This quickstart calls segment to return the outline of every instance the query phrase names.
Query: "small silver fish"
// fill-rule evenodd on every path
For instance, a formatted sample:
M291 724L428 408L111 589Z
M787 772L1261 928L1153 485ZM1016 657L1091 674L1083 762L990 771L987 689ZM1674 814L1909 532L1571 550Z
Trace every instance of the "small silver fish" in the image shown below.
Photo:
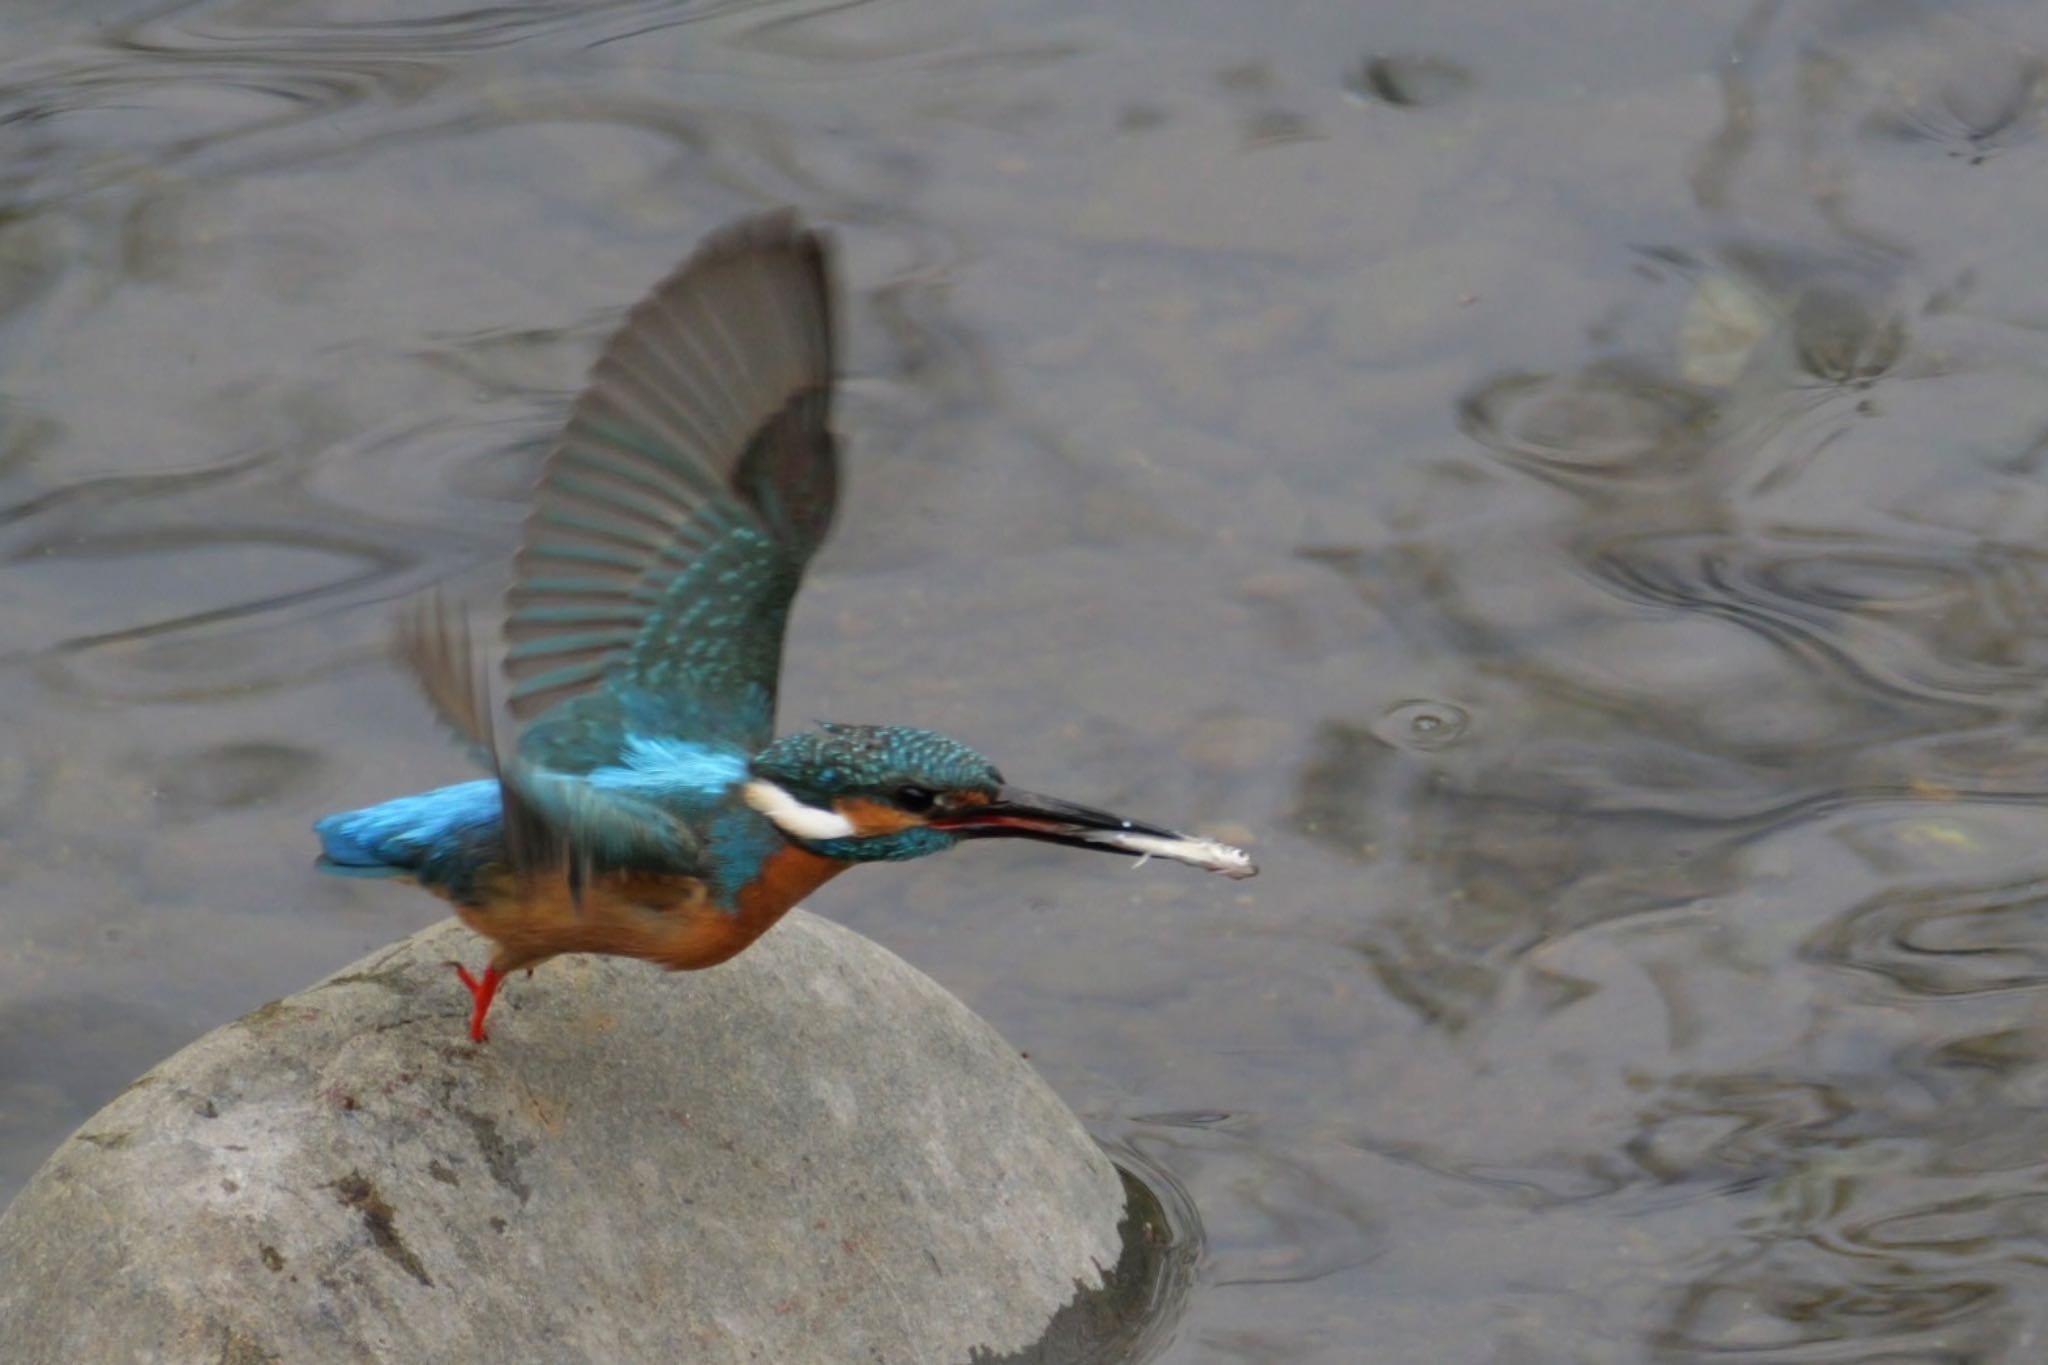
M1258 869L1244 850L1215 840L1175 834L1168 837L1132 831L1105 831L1089 841L1101 846L1140 855L1140 865L1154 857L1176 861L1235 879L1245 879L1257 875Z

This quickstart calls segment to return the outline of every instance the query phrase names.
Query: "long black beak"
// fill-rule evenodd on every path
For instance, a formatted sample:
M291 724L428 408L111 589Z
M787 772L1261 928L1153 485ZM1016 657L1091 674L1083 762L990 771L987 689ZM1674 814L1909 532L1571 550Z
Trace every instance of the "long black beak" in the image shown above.
M1242 851L1216 841L1192 837L1167 829L1066 801L1004 786L986 804L964 805L932 813L927 823L963 838L1020 837L1137 857L1163 857L1239 878L1255 875L1257 869Z
M1182 837L1172 831L1051 797L1004 786L987 804L965 806L931 815L929 824L964 837L1022 837L1133 854L1137 852L1103 840L1102 835L1132 833L1171 839Z

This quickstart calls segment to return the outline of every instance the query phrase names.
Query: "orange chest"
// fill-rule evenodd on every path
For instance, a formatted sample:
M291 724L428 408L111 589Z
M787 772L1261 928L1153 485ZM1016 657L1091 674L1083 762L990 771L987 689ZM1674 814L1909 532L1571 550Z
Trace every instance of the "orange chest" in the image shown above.
M702 903L691 907L658 952L649 955L671 969L690 970L723 963L747 948L808 894L851 864L786 846L769 856L756 878L737 893L735 911L730 912Z
M593 952L642 958L674 970L690 970L722 963L747 948L805 896L849 865L787 845L769 857L754 881L740 891L731 909L713 902L698 879L622 874L600 876L575 897L560 875L522 886L507 882L474 904L457 904L457 912L470 927L496 941L501 951L494 961L503 972L565 952Z
M851 864L823 857L792 845L785 845L767 858L756 878L740 890L737 897L738 921L762 921L756 933L764 930L806 896Z

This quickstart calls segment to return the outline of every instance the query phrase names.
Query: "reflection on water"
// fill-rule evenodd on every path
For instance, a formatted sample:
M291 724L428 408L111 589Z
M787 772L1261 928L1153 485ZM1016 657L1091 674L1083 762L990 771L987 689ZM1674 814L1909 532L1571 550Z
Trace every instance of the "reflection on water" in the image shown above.
M392 603L436 580L489 591L550 430L615 312L719 220L788 200L840 231L850 267L849 508L794 624L789 714L922 722L972 737L1022 780L1262 848L1263 878L1238 889L1034 849L983 849L837 884L817 904L930 970L1013 1037L1163 1201L1154 1316L1117 1349L1169 1361L2032 1360L2048 1327L2040 1265L2048 1101L2045 701L2048 582L2047 21L2021 7L1865 0L1746 7L1422 6L625 0L441 10L330 0L127 5L0 14L0 587L11 613L0 672L0 1198L81 1118L170 1047L420 924L427 904L309 875L308 818L464 771L382 651Z

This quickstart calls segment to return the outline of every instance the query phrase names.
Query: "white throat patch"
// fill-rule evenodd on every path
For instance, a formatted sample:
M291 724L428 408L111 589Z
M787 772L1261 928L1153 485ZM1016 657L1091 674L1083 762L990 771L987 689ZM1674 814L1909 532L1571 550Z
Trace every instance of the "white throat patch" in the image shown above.
M839 812L807 805L779 786L765 779L756 778L745 783L742 794L749 807L768 818L784 833L800 839L821 841L853 837L859 833L851 822Z

